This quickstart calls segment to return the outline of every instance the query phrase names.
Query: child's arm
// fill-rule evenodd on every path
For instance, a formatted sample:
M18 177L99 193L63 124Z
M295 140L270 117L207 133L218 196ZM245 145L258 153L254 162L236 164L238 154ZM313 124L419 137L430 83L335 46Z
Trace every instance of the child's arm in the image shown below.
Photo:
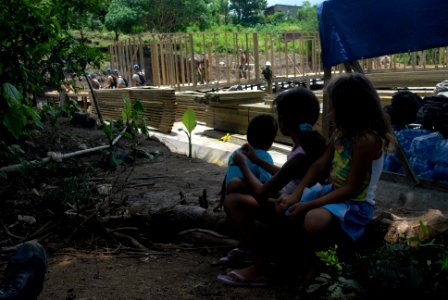
M376 135L369 133L359 137L356 143L353 154L352 164L348 178L347 185L339 188L322 197L315 200L303 203L297 203L292 206L288 212L288 216L293 218L306 212L314 208L320 207L326 204L339 202L350 199L358 195L363 187L363 181L367 173L371 171L372 161L377 158L382 146L381 141ZM297 189L301 188L303 192L304 187L301 183ZM306 179L309 180L307 173ZM301 191L299 191L301 196Z
M246 158L243 154L239 154L234 157L235 164L239 165L247 183L252 187L253 194L258 200L276 196L281 189L292 180L303 175L310 165L308 157L304 154L300 154L296 155L285 163L278 172L273 175L273 177L263 184L259 181L257 177L252 174L247 164Z
M261 167L267 171L272 175L276 174L280 169L280 167L274 165L258 157L253 148L253 147L248 144L246 144L241 147L243 153L255 164Z
M334 152L334 144L330 143L327 147L323 155L317 160L313 163L301 180L299 184L291 195L284 195L278 199L278 205L284 210L288 207L297 203L301 198L304 189L310 186L320 179L322 174L328 174L330 170Z

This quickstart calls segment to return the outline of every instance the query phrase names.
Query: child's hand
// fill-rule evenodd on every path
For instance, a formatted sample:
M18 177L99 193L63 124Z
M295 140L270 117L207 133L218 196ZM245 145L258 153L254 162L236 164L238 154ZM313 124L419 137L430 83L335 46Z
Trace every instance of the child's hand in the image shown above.
M276 210L280 210L284 213L282 214L286 214L290 206L298 202L297 201L293 196L294 195L282 195L278 200L277 198L276 206Z
M246 143L241 148L243 153L253 162L258 158L252 146Z
M289 219L295 219L306 212L307 210L306 203L304 203L298 202L288 208L285 214L288 218Z
M234 165L240 166L246 163L246 156L243 154L239 152L235 152L237 153L234 153L233 160Z

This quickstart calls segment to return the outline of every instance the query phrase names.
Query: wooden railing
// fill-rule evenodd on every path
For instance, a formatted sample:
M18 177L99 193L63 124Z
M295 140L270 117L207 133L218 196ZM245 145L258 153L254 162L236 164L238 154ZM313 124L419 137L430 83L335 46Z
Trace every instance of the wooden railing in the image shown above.
M136 62L141 66L148 80L147 84L157 86L170 86L178 89L195 87L201 85L216 87L227 86L242 83L263 83L264 79L261 73L267 62L270 62L274 80L291 80L307 78L323 78L323 72L319 36L317 32L251 33L235 33L226 32L218 33L152 34L143 38L133 38L110 46L111 67L117 69L129 79L132 74L132 67ZM375 58L360 60L361 65L367 73L381 73L438 70L448 70L448 60L447 47L422 51L396 54ZM344 67L340 65L333 68L334 73L343 71Z

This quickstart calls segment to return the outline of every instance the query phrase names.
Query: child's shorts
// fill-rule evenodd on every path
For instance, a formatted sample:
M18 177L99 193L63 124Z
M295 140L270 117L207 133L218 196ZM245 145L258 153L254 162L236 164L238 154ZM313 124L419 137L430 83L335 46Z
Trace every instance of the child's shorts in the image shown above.
M365 201L346 200L346 201L338 203L327 204L322 207L339 219L342 230L345 232L355 241L359 239L365 231L365 226L373 217L375 206ZM330 184L324 185L318 184L304 190L301 200L303 202L311 201L320 197L334 190L334 187Z

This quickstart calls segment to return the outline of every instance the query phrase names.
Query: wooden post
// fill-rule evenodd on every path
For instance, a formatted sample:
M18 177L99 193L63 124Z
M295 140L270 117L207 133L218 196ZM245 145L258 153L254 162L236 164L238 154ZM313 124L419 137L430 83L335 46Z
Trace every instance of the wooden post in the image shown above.
M248 34L246 31L245 36L245 40L246 44L245 51L246 60L245 62L245 66L243 66L243 70L246 71L246 78L250 83L250 60L249 45L248 38Z
M178 53L177 46L180 44L174 37L173 42L174 42L172 46L173 48L173 59L175 74L175 81L177 84L178 90L180 90L180 80L181 82L180 75L180 71L179 60L180 56Z
M286 76L286 80L288 80L289 76L289 68L288 51L288 41L284 35L285 41L285 68Z
M208 42L207 46L208 50L208 59L204 61L207 76L206 77L206 83L208 84L211 80L213 76L212 67L213 58L212 57L212 53L211 42Z
M228 52L228 35L226 31L225 33L225 47L226 65L226 76L227 84L230 84L230 64Z
M153 82L155 86L161 86L161 80L160 75L161 77L160 70L160 64L159 43L154 42L152 43L151 44L151 58L153 69Z
M202 33L202 52L200 56L203 61L204 67L203 65L204 74L201 74L202 79L201 81L206 84L208 76L208 71L206 65L206 61L207 57L206 52L207 54L206 45L205 33Z
M293 47L292 45L293 53L293 66L294 64L293 71L293 75L295 79L297 76L296 70L297 66L296 59L296 53L295 49L296 44L296 40L297 39L293 38Z
M240 74L239 70L240 66L240 61L238 53L239 52L238 37L238 33L234 33L234 39L235 47L234 45L235 52L234 50L235 56L235 64L236 70L235 68L236 79L239 84L240 82Z
M160 48L160 52L161 68L161 85L165 85L167 84L166 75L166 62L165 51L165 47L164 42L159 41Z
M305 50L304 52L305 48L304 38L303 34L300 39L301 58L300 61L301 61L302 71L303 76L305 76L306 72L305 74Z
M145 75L145 79L147 79L146 73L147 75L147 71L145 68L144 51L144 47L143 42L141 38L141 36L139 33L139 63L141 72Z
M185 84L185 71L186 73L185 66L185 59L183 50L184 46L184 37L183 35L180 39L179 44L179 52L180 76L181 74L180 79L181 80L183 87Z
M221 80L221 72L219 54L217 40L217 34L216 32L212 35L214 35L213 41L215 49L215 64L217 72L216 76L217 86L219 89L219 85Z
M272 36L272 31L270 34L270 40L271 56L271 60L272 76L273 80L275 78L276 66L275 61L274 50L274 46Z
M120 56L119 65L118 69L121 70L125 69L124 68L125 54L125 47L124 42L121 42L120 45Z
M192 85L193 81L193 78L191 66L191 58L189 53L191 51L189 43L189 36L185 36L185 65L187 72L187 79L188 85Z
M193 36L190 32L189 36L190 40L190 48L191 54L190 52L191 64L191 69L193 82L193 86L196 87L197 85L197 75L195 63L194 50L194 45Z
M126 76L128 73L129 66L130 62L130 47L131 47L130 43L130 39L126 39L128 40L125 40L125 55L124 68L121 70L120 71L123 77L126 78Z
M258 36L257 32L253 33L253 45L254 57L254 61L255 79L258 84L260 81L260 73L261 67L260 69L259 54Z

